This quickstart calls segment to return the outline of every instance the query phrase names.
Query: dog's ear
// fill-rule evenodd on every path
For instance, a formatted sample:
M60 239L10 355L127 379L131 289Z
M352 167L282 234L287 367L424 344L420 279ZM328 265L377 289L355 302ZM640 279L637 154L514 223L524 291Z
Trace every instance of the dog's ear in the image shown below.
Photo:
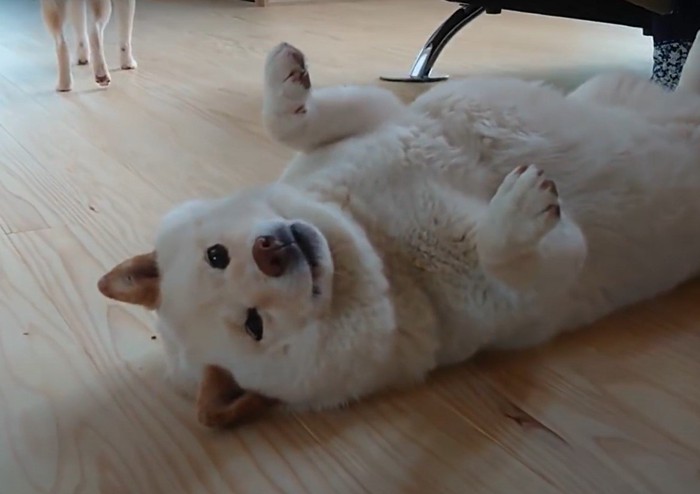
M204 426L218 429L234 427L256 419L276 404L277 400L271 399L258 394L241 389L230 372L220 367L210 365L205 368L197 399L197 419Z
M160 302L160 276L155 252L134 256L120 263L101 278L98 283L98 289L106 297L119 301L143 306L152 310L157 308Z

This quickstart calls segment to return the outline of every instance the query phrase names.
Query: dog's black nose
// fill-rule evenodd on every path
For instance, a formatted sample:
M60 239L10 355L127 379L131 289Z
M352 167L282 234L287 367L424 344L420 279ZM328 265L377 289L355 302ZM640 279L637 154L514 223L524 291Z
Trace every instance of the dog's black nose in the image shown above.
M279 277L284 274L292 262L295 254L293 249L294 237L287 227L280 227L271 235L260 236L256 239L252 249L253 258L260 271L264 274L271 277Z

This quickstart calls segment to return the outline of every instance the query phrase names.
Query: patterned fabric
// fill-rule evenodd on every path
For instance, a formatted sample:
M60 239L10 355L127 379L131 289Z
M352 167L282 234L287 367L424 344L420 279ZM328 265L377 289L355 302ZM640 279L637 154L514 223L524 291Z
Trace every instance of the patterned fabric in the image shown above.
M652 73L652 81L671 91L675 89L678 83L684 65L693 41L671 41L665 42L655 43L654 50L654 57Z

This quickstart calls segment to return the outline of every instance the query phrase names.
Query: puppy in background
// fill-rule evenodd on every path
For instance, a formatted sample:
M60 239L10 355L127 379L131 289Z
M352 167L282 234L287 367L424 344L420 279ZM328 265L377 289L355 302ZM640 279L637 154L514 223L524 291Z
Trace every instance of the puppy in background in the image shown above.
M58 78L57 91L64 92L72 90L72 77L69 51L64 34L64 27L67 15L70 14L77 40L77 49L76 56L78 65L86 65L91 57L96 84L102 87L107 87L111 80L104 53L104 29L110 19L112 10L112 0L42 0L42 13L47 28L54 38L59 72ZM119 23L119 38L121 65L122 70L136 69L137 65L132 53L131 41L136 0L113 0ZM92 15L89 27L87 20L87 12L88 6Z

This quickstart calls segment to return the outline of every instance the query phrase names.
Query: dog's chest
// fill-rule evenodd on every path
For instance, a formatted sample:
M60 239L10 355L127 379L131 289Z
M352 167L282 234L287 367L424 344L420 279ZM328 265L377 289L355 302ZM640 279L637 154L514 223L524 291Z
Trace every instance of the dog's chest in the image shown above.
M332 155L337 161L319 153L296 163L298 167L308 169L310 173L287 177L289 182L319 197L322 201L336 204L360 224L384 262L386 274L390 281L399 323L404 327L426 319L415 317L418 312L430 312L436 327L428 329L438 335L441 349L449 354L442 357L443 361L458 360L489 340L489 336L511 321L515 309L511 298L494 292L479 266L474 240L475 229L494 186L484 182L498 182L500 170L485 170L463 158L456 159L448 144L434 146L433 160L423 161L414 159L416 154L400 146L391 147L395 140L386 139L387 146L362 160L364 149L355 148L352 153L339 146ZM424 328L413 328L417 331L428 330ZM321 167L317 160L326 163Z
M407 184L402 188L388 190L383 194L365 194L355 190L344 207L363 227L375 249L380 253L391 285L398 322L405 327L424 320L416 316L416 312L425 311L432 314L435 327L429 330L437 336L439 343L438 358L440 362L455 362L463 359L491 341L493 335L512 323L514 314L517 310L517 302L506 293L495 291L479 266L474 240L475 227L483 211L483 203L467 195L433 181L426 180L419 184Z

